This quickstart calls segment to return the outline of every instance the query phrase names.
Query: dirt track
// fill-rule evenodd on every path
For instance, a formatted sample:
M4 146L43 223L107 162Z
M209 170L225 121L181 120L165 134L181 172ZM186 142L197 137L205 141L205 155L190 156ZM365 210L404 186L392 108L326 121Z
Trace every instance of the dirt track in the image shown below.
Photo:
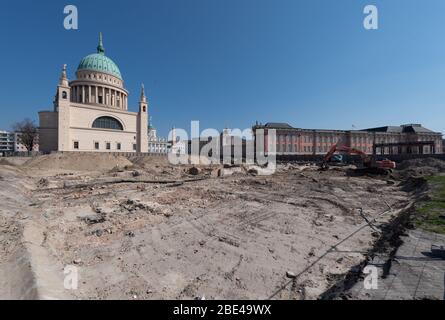
M5 205L1 208L2 224L0 279L4 288L0 293L0 298L31 298L132 299L192 299L204 296L209 299L316 299L350 270L364 261L366 255L381 235L365 222L377 218L375 225L385 224L411 203L411 196L399 186L380 179L365 177L346 177L344 170L319 171L311 167L305 168L293 166L280 167L276 175L265 177L253 176L243 172L224 177L216 177L204 167L198 177L189 175L186 167L172 167L159 159L144 162L138 159L135 166L102 171L36 170L32 165L16 167L0 165L0 175L7 183L0 195ZM73 265L78 268L80 279L78 290L63 290L63 267ZM7 277L18 261L24 262L20 272L27 277ZM27 292L22 280L28 278L34 289Z

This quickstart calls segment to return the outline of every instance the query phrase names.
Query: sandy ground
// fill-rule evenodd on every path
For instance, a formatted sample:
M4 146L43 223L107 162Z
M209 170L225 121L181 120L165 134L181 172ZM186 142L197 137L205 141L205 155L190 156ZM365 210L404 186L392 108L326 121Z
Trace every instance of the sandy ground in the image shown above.
M367 223L371 220L375 226L385 225L412 204L412 194L396 181L389 181L385 178L346 176L345 169L337 168L327 171L318 171L316 167L291 165L279 166L277 173L271 176L255 176L240 168L202 168L197 175L188 174L190 166L170 166L164 158L122 159L83 159L79 155L71 162L64 158L39 158L19 166L0 165L1 190L0 231L0 298L147 299L192 299L205 297L209 299L316 299L352 269L362 264L381 235ZM67 265L78 269L79 282L77 290L65 290L63 270Z

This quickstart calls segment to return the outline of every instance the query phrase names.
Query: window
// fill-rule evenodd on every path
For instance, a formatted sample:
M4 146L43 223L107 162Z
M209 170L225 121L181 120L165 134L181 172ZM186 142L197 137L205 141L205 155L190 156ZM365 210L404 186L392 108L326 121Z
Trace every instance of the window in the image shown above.
M98 96L98 102L99 104L103 104L103 97L102 96Z
M117 120L115 118L104 116L105 117L100 117L95 120L92 126L94 128L110 129L115 130L123 130L123 127L121 123Z
M121 150L121 143L117 143L116 145L116 149L119 150Z
M67 92L65 91L62 92L62 97L63 99L67 99Z
M146 108L147 107L143 106L143 112L146 112Z
M79 142L78 141L74 141L73 148L74 146L74 149L78 150L79 148Z
M109 150L111 149L111 144L112 143L108 142L106 144L106 149Z
M137 151L135 150L137 150L137 145L135 144L133 144L133 150Z
M99 142L94 142L94 148L97 150L99 150Z

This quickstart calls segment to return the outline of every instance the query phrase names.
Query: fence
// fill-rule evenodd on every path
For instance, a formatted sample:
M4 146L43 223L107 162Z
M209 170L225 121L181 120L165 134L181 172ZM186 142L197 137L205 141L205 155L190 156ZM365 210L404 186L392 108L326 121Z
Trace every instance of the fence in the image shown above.
M18 152L8 151L2 151L4 152L0 152L0 157L34 157L40 155L42 155L42 153L38 151L29 151L31 152L25 151Z
M128 152L91 152L71 151L54 151L50 153L53 154L77 154L75 153L81 154L85 154L85 153L89 154L104 155L104 154L116 156L122 156L127 158L132 157L167 157L167 154L159 153L148 153Z

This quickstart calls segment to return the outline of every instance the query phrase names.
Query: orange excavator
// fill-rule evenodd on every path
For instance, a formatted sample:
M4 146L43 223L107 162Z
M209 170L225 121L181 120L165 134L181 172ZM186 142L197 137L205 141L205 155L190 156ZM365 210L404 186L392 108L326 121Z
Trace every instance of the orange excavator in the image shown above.
M386 159L380 161L376 161L373 156L369 155L362 151L357 149L342 145L334 144L330 149L324 157L321 165L322 169L327 169L332 158L336 152L342 152L351 155L355 154L360 156L362 160L362 166L357 168L356 172L365 174L366 173L387 175L391 173L396 167L396 162Z

